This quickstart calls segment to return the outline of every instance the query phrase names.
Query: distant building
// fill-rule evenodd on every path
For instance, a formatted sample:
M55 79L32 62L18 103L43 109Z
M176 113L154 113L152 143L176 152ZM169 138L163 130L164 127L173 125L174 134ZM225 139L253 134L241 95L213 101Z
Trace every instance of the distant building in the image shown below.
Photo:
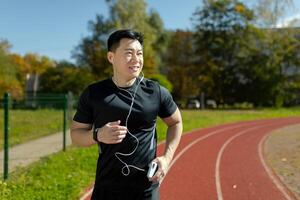
M38 91L39 85L39 75L37 74L27 74L26 77L25 88L25 92L28 93L36 93Z
M25 105L30 107L35 108L36 106L36 99L35 101L36 96L39 86L39 75L37 74L28 74L26 75L25 90Z

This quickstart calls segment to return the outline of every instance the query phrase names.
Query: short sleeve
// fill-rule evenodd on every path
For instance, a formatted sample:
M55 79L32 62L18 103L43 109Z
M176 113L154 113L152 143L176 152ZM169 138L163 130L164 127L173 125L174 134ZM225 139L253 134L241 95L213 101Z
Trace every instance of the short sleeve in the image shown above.
M83 123L92 124L93 122L93 111L90 102L89 88L86 88L82 93L79 99L76 113L75 114L73 120L78 122Z
M164 118L169 117L176 111L177 107L177 106L172 97L169 91L165 88L161 86L159 86L160 88L160 105L159 114L158 112L159 117Z

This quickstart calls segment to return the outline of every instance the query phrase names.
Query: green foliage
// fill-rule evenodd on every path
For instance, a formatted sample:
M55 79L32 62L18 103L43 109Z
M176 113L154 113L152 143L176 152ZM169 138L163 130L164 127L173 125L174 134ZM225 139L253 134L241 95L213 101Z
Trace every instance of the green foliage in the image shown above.
M108 35L112 32L113 28L112 24L109 20L105 20L102 15L97 15L95 21L89 21L88 27L92 35L87 37L83 38L79 45L74 49L73 53L73 57L76 58L78 65L89 68L91 72L96 79L103 79L107 77L112 75L112 68L110 64L107 59L106 41L108 37Z
M21 98L23 94L23 89L22 91L21 85L17 78L17 71L18 67L13 63L11 58L10 55L10 50L11 46L8 41L4 40L0 40L0 98L2 98L5 92L10 92L13 98Z
M288 30L272 29L260 29L252 25L254 18L253 12L244 5L238 1L232 0L224 1L207 1L203 8L198 10L194 15L196 23L195 28L196 54L200 55L197 59L198 68L194 70L195 74L198 78L200 88L211 98L215 99L218 103L231 105L235 103L249 102L257 106L275 106L279 107L286 104L289 90L286 89L287 82L291 82L284 70L291 68L299 68L299 55L296 50L299 46L298 33L287 34Z
M41 74L47 70L49 68L55 67L55 63L47 57L45 56L41 56L37 54L32 53L28 53L24 56L24 60L29 67L27 73L34 74Z
M4 40L0 42L0 96L2 97L4 92L10 92L13 99L20 100L24 97L25 84L26 80L26 76L30 74L33 75L38 75L43 73L47 69L55 66L55 63L46 56L40 56L36 54L31 53L27 53L24 57L17 54L10 53L10 48L11 46L8 41Z
M195 73L201 83L200 84L200 88L210 97L220 102L232 103L235 101L237 86L240 86L245 79L238 69L242 67L238 57L240 53L247 50L247 45L248 41L245 41L245 36L251 28L250 22L253 18L252 12L244 5L237 1L228 0L224 1L207 1L202 10L197 10L194 15L196 23L195 27L196 55L202 55L197 58L198 69Z
M107 58L106 42L109 34L116 29L130 28L142 32L145 38L144 49L144 70L146 77L153 78L172 91L175 100L183 102L190 97L198 97L203 91L207 98L216 100L218 104L233 106L248 102L255 107L260 106L289 106L299 103L299 77L300 59L298 51L300 48L299 29L263 29L253 25L262 23L266 27L272 27L277 19L288 6L292 4L293 0L259 0L258 9L252 10L237 0L224 0L220 1L208 0L203 0L203 7L197 9L193 16L194 30L186 30L166 31L159 15L154 9L148 9L146 1L142 0L106 0L110 15L105 19L102 15L98 15L88 23L90 35L82 39L79 45L73 50L73 56L77 61L77 66L67 63L56 63L44 56L28 53L24 56L10 53L10 44L6 41L0 41L0 99L5 91L10 91L14 99L22 99L24 95L25 79L28 74L35 74L40 75L41 79L40 91L58 93L70 91L77 95L91 82L112 76L112 67Z
M66 62L62 62L57 65L57 67L53 68L49 68L41 75L40 80L40 92L55 93L66 93L70 91L74 94L78 96L83 90L87 85L94 81L93 77L88 69L85 69L79 68L71 64Z
M150 79L158 82L159 84L163 86L171 92L172 92L173 88L172 83L169 81L168 80L164 75L158 74L154 74L149 76Z
M166 42L166 34L163 28L163 24L158 14L153 10L148 14L146 9L147 7L145 0L117 0L115 1L108 1L107 0L110 12L108 19L104 19L103 15L97 15L95 21L89 21L89 29L91 33L91 36L85 37L74 51L73 55L77 60L80 66L81 65L89 67L98 80L112 75L111 65L107 60L106 53L107 55L106 41L110 33L117 29L132 29L143 33L145 39L144 42L144 69L146 74L156 74L158 71L158 67L160 64L159 54L165 50Z
M173 86L173 92L174 98L178 100L182 100L187 98L191 96L196 96L200 93L199 87L199 83L197 79L197 70L196 66L194 62L197 57L195 54L193 40L193 33L189 31L184 31L178 30L171 34L166 53L164 54L165 65L163 68L167 77L171 82Z

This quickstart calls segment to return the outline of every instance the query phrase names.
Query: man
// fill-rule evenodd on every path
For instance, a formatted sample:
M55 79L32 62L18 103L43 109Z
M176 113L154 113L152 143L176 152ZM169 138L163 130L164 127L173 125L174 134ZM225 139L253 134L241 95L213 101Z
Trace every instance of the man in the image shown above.
M140 76L143 66L143 40L142 35L131 30L119 30L114 32L109 36L107 44L108 51L107 55L108 61L113 65L113 77L90 85L85 89L81 95L71 128L71 134L72 142L79 146L90 146L94 144L98 144L100 153L98 158L96 174L96 179L92 196L92 199L102 199L107 200L111 199L150 200L159 199L159 184L165 176L181 137L182 129L182 122L181 115L169 92L157 83ZM161 117L168 127L166 139L166 145L164 153L161 157L156 157L156 122L157 116ZM149 165L153 161L157 164L158 168L153 177L147 177Z

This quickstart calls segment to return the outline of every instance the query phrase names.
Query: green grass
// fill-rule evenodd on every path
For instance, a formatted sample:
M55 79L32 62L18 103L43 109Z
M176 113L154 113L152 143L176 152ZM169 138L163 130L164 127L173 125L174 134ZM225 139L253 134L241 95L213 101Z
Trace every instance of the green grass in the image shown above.
M82 149L71 147L65 152L61 152L41 160L25 168L22 168L17 171L10 174L10 179L6 182L0 182L0 199L9 199L18 200L31 199L29 200L38 199L49 199L54 200L59 199L63 200L70 199L75 199L82 190L84 188L93 180L96 163L96 153L97 151L95 147L89 148L82 148Z
M10 128L10 133L9 142L10 146L28 141L36 138L54 133L63 131L63 110L47 109L39 109L37 110L10 110L9 116ZM0 109L0 149L4 148L3 147L4 125L3 124L3 109Z
M11 174L9 180L6 182L0 182L0 199L12 199L17 200L30 199L73 200L78 198L86 186L90 185L94 181L97 155L97 147L94 146L89 148L78 148L72 147L68 148L67 152L61 152L43 159L25 168L22 168ZM300 108L294 108L292 109L279 109L281 110L270 109L243 111L182 111L185 132L196 128L212 126L213 125L239 121L257 119L292 116L300 116ZM166 128L163 124L159 119L158 124L159 141L165 138L165 132Z

